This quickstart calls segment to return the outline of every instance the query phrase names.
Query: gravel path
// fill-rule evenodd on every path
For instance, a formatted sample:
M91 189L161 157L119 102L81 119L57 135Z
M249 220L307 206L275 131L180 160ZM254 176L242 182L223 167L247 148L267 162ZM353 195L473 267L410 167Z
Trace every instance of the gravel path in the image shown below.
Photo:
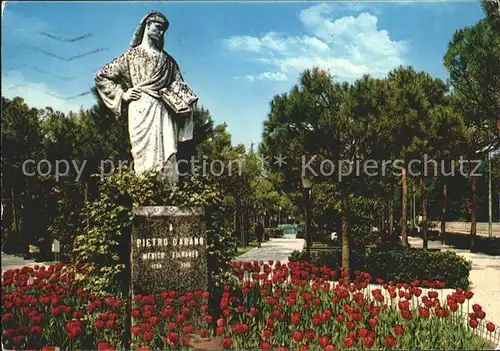
M471 306L475 303L481 305L486 313L486 319L494 323L495 325L500 326L500 256L492 256L480 253L471 253L467 250L462 250L446 245L441 245L441 241L429 241L429 248L439 248L443 251L452 251L473 262L469 278L472 283L471 290L475 293L471 301ZM409 242L412 247L423 247L423 240L419 238L409 237Z
M270 260L279 261L282 263L288 263L289 256L294 250L303 251L305 244L305 240L295 238L295 235L286 235L282 238L271 238L269 241L262 243L261 248L254 248L242 255L235 257L232 261L252 262L256 260L259 261L261 260L266 261Z
M26 260L21 257L9 254L6 254L2 252L1 254L1 258L2 272L3 272L10 269L14 269L21 268L27 266L33 267L33 266L37 265L41 266L45 264L37 262L33 260Z

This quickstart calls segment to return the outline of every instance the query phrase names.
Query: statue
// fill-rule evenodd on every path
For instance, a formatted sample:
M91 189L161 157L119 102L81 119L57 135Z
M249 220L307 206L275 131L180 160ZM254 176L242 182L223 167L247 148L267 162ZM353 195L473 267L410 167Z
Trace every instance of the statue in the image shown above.
M167 18L159 12L151 12L142 19L136 30L128 50L98 71L95 76L95 84L98 92L104 102L117 116L121 116L122 104L128 104L128 127L132 150L134 172L138 175L150 173L157 174L174 184L178 181L178 174L176 157L177 143L191 140L193 136L193 110L197 98L184 81L177 63L170 55L163 50L164 34L170 25ZM183 89L189 94L187 98L178 92Z

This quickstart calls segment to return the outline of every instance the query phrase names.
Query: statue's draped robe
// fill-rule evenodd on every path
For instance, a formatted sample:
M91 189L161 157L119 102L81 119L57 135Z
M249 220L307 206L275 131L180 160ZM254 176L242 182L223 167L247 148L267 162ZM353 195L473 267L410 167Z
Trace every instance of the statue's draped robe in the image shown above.
M104 102L118 117L121 113L122 103L122 97L125 91L122 86L123 82L128 87L141 88L141 98L128 104L128 127L132 148L131 152L134 159L134 171L138 174L149 172L156 173L172 167L175 163L175 154L177 150L177 142L191 140L193 136L193 116L179 117L170 115L165 104L159 97L158 90L167 87L176 80L183 80L178 66L174 59L165 52L155 53L147 51L139 46L130 49L119 57L106 65L96 74L95 81L97 89ZM177 172L173 176L177 180Z

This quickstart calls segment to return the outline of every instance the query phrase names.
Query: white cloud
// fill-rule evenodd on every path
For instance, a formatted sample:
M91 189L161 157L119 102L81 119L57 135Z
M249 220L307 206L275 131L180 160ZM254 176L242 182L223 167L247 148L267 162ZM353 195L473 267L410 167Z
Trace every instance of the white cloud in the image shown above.
M231 50L236 51L244 50L257 52L260 51L262 43L259 39L254 37L248 36L235 36L226 40L227 47Z
M261 80L264 81L287 81L288 79L287 75L282 72L264 72L257 75L247 75L243 77L234 77L238 79L243 79L249 81Z
M82 106L84 108L89 108L93 105L94 101L92 94L86 95L69 100L65 100L61 98L67 95L67 93L63 93L52 90L45 84L30 82L26 80L20 72L14 71L10 71L2 76L2 95L11 99L18 96L22 97L26 103L31 107L42 109L46 107L51 107L55 110L67 113L70 111L78 112Z
M247 80L251 81L260 80L275 80L282 81L298 75L302 70L316 66L328 70L339 79L352 81L364 74L370 74L374 76L380 76L384 75L393 68L404 63L403 55L407 50L408 42L391 40L389 32L378 27L378 19L376 15L367 12L341 17L335 16L340 4L327 4L323 3L309 7L301 12L299 17L307 33L301 36L292 36L281 33L269 32L261 37L249 36L235 36L225 39L226 47L232 51L245 51L261 66L270 66L269 72L253 74ZM360 3L357 8L364 8L366 4Z

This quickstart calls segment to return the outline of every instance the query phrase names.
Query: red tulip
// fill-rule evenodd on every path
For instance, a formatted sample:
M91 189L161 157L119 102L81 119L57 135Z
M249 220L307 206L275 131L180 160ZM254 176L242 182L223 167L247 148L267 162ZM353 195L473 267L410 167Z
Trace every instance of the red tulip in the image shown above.
M488 322L486 325L486 327L489 332L493 332L496 328L494 324L492 322Z
M474 328L478 328L477 327L479 323L477 320L475 320L471 319L470 321L469 319L469 323L470 327Z
M314 326L318 326L321 322L321 319L318 317L313 317L312 321Z
M223 318L219 318L216 323L217 323L217 327L224 327L225 325L226 324L224 319Z
M312 340L316 337L316 333L314 329L307 329L305 332L305 336L308 340Z
M209 330L205 328L201 328L200 327L199 332L200 337L205 338L209 336Z
M331 345L327 345L324 349L326 351L335 351L336 349L336 347L335 346L330 344Z
M40 334L42 330L40 326L38 325L32 325L30 328L30 334Z
M349 348L353 346L354 342L355 341L351 338L347 337L343 339L343 343L346 348Z
M292 315L291 319L291 323L296 326L298 326L300 324L301 320L301 316L300 312L294 312Z
M168 341L173 345L177 345L179 341L179 334L175 332L172 332L168 334Z
M486 313L484 311L480 310L481 311L477 311L476 314L477 318L480 319L484 319L486 315Z
M232 345L232 339L229 337L223 337L221 343L222 347L225 349L230 349Z
M270 343L266 341L262 341L260 345L261 350L266 351L270 350L271 348Z
M294 331L293 334L293 340L298 343L299 342L303 339L304 336L302 332L298 331Z
M184 346L190 346L190 337L186 335L181 338L181 344Z
M392 347L396 345L397 341L395 337L393 336L388 336L385 338L385 342L388 347Z
M474 295L475 294L471 291L467 291L465 292L465 296L467 299L471 299Z
M424 318L428 319L430 317L430 313L428 309L423 307L419 307L419 312L420 316L422 316Z
M189 334L193 333L193 326L191 325L184 325L182 328L183 335L184 334Z
M394 331L396 335L400 335L400 336L404 334L404 329L402 325L398 325L394 327Z
M367 336L368 334L368 329L364 328L360 328L358 331L358 333L359 337L363 338Z
M369 319L368 322L372 328L376 326L377 325L377 321L374 319Z
M477 313L477 312L482 310L482 307L480 305L476 304L475 304L471 307L473 307L473 311Z
M269 339L272 337L272 331L270 329L266 328L263 333L264 334L264 338Z
M154 316L152 316L149 320L152 325L157 325L159 323L160 319L158 317ZM113 321L111 318L110 321Z
M155 334L151 331L148 331L144 332L143 336L143 340L147 342L151 341L153 339L154 335Z
M324 349L328 346L330 342L330 338L327 336L320 336L318 340L319 345Z
M105 342L103 341L99 342L98 341L97 347L98 351L114 351L114 348Z
M141 328L138 326L136 325L132 327L132 333L137 336L138 335L141 333Z
M374 343L374 339L370 337L365 337L363 340L363 344L365 348L370 349L372 346L373 348Z

